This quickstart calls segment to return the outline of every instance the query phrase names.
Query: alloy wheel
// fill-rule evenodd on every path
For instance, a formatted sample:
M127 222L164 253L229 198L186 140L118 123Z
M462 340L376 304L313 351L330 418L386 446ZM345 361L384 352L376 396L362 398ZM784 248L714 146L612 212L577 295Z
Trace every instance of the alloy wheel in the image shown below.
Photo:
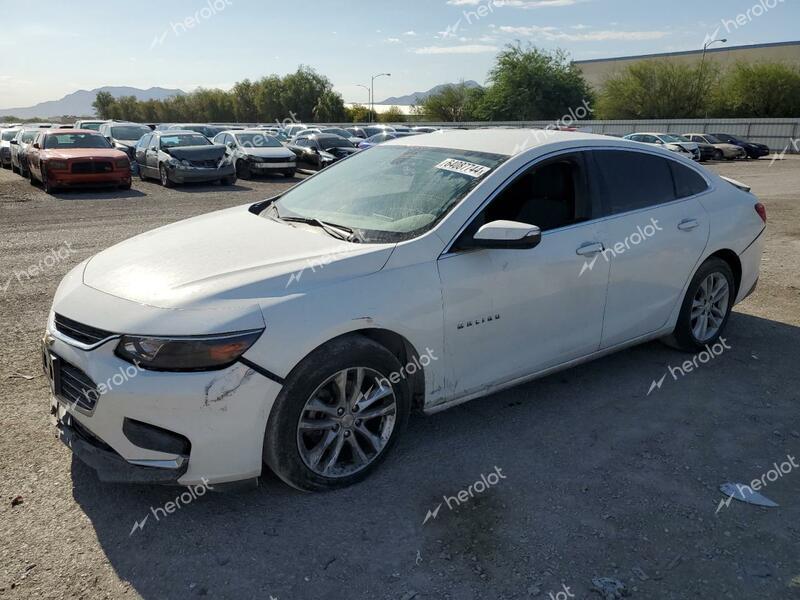
M324 381L312 394L303 407L297 427L297 442L300 455L306 466L318 475L331 478L346 477L363 470L381 454L391 438L397 418L397 400L392 386L380 372L364 367L351 367L337 372Z
M713 338L720 330L727 312L730 296L730 288L726 278L722 273L716 272L708 275L701 283L692 302L690 321L693 334L698 342L705 342Z

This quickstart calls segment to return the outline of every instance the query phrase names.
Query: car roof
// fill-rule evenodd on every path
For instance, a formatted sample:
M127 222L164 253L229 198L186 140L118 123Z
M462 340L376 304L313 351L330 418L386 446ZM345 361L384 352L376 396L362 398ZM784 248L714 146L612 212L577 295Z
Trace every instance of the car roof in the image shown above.
M169 135L169 136L182 134L199 135L203 135L193 130L170 129L170 130L153 131L154 134L163 135Z
M98 131L87 129L73 128L68 129L41 129L41 132L46 135L60 135L74 133L80 133L87 134L100 135Z
M554 130L532 129L488 129L456 130L450 129L424 134L398 137L384 143L388 145L395 145L447 148L458 150L483 152L509 156L513 156L534 148L568 142L578 145L591 145L592 143L630 147L631 142L601 135L579 132L565 132Z

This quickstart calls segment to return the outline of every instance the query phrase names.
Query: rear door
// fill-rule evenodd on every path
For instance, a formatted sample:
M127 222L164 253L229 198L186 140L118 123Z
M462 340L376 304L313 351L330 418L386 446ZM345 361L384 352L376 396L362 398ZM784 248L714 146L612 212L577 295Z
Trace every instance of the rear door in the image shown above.
M664 326L677 303L681 301L684 287L694 271L709 237L709 217L697 197L709 189L709 183L699 170L659 154L625 149L609 149L592 151L592 178L600 193L604 216L602 234L603 251L597 259L609 265L609 281L601 347L606 348L649 334Z

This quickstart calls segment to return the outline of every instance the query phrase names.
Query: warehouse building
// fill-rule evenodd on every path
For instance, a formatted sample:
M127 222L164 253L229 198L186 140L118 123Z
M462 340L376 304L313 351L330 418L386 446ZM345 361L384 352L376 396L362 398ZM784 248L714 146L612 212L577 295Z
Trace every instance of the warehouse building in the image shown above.
M800 65L800 41L793 41L742 46L722 47L716 46L706 50L706 60L712 60L724 67L739 61L752 62L784 62ZM621 57L615 58L575 61L574 64L580 68L588 82L595 88L599 88L608 77L636 62L644 60L661 60L685 63L700 63L704 51L700 50Z

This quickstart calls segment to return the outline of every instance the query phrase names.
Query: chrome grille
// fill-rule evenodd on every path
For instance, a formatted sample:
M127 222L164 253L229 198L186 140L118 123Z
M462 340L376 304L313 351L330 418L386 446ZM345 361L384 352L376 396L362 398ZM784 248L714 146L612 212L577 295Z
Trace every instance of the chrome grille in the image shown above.
M65 317L59 314L55 314L55 327L58 332L71 339L87 345L92 345L114 335L113 333L86 325Z

